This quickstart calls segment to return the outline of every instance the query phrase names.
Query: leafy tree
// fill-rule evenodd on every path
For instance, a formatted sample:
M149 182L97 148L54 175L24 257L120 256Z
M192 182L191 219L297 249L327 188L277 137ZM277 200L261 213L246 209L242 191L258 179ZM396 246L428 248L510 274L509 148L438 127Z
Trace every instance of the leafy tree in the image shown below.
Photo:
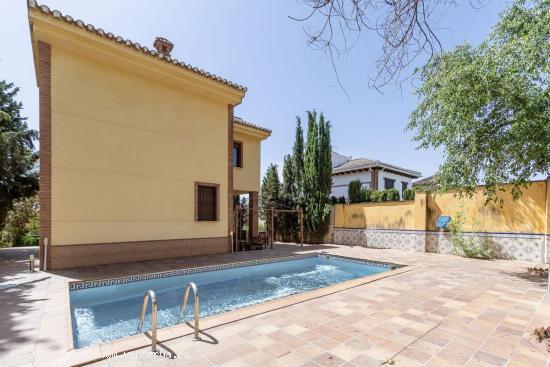
M338 204L346 204L346 200L344 196L339 196L337 200Z
M0 247L25 246L33 246L38 245L39 231L39 204L38 195L15 200L13 207L8 213L5 220L3 229L0 233Z
M415 138L421 148L443 148L444 160L435 178L441 190L456 188L460 194L472 195L478 183L483 182L487 201L496 200L498 191L503 190L501 184L509 182L513 184L512 194L515 199L521 194L521 189L532 176L538 174L550 175L550 0L516 0L503 14L486 41L477 47L466 43L435 58L421 72L422 85L417 90L421 102L410 117L408 128L417 132Z
M0 117L0 226L4 221L5 217L14 200L33 195L38 189L38 176L35 168L38 156L34 149L34 141L38 136L37 131L28 128L26 118L21 116L22 103L15 100L19 89L12 84L5 81L0 81L0 108L3 112Z
M358 180L353 180L349 182L348 187L348 198L350 203L358 203L362 202L364 198L364 194L362 192L362 186L360 180L356 179Z
M303 130L301 126L301 121L300 117L296 117L296 124L295 139L293 147L292 157L293 161L294 177L295 184L294 195L295 193L294 199L297 203L301 201L302 197L303 189L304 161L304 145Z
M330 122L326 121L322 113L318 116L315 111L308 111L308 126L307 141L304 158L303 198L304 214L304 221L310 240L314 243L321 243L324 235L328 228L328 221L331 209L330 202L331 181L332 177L330 173L332 168L330 157L327 161L327 154L329 158L331 152L330 133Z
M330 200L333 205L338 203L338 198L335 196L331 196Z

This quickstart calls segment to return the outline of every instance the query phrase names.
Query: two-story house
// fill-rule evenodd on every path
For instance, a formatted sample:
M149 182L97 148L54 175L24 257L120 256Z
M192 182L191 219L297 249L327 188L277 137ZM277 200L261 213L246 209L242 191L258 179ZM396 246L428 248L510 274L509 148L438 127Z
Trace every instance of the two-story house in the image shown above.
M354 158L340 154L336 152L332 152L332 195L336 197L343 196L347 198L348 194L348 186L351 181L356 180L360 180L362 187L373 190L394 189L398 190L402 199L403 191L412 187L412 180L421 177L421 173L416 171L404 168L376 160L365 158Z
M233 108L242 102L247 88L175 59L171 55L173 44L163 38L156 38L153 50L37 4L32 0L29 4L29 18L36 75L39 92L40 127L40 231L41 267L46 261L49 269L228 252L232 251L230 233L233 229L233 196L248 192L252 208L257 208L260 185L260 143L270 135L270 131L235 117ZM257 210L251 210L253 226L257 232Z

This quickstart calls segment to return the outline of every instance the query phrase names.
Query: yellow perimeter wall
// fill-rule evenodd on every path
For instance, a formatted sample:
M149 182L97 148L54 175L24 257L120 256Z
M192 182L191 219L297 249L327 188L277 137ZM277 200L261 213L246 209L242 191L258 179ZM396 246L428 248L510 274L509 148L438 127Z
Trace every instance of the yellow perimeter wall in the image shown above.
M496 204L485 205L485 200L482 194L483 187L478 187L473 198L459 198L455 193L435 194L417 193L415 201L381 203L341 204L335 205L334 227L339 228L408 229L435 231L438 215L449 215L453 218L459 210L464 213L466 219L465 230L469 231L511 233L523 233L540 234L549 233L550 223L550 192L550 180L533 182L524 190L520 199L514 201L508 191L498 195L505 200L503 206Z
M414 201L407 202L368 203L349 204L345 205L341 204L335 205L335 227L346 228L372 228L395 229L414 229Z
M208 99L115 67L91 60L52 46L52 210L52 245L59 245L173 239L227 237L227 192L228 107L225 103ZM220 220L216 222L194 222L194 181L220 184Z

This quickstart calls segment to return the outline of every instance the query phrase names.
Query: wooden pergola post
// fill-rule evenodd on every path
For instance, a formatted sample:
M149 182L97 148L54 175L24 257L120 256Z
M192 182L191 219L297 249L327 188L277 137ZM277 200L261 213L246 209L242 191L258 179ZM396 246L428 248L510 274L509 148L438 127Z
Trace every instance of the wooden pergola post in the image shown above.
M273 207L271 210L271 230L270 241L270 245L271 249L273 249L274 235L274 217L275 213Z
M303 247L304 243L304 235L303 220L304 216L303 215L303 210L304 209L300 208L300 235L301 247Z

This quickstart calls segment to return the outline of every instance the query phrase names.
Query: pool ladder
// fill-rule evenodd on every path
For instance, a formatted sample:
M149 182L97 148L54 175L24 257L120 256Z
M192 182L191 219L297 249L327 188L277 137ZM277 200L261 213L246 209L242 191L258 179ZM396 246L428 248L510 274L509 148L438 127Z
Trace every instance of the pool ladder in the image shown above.
M144 294L142 307L136 333L141 333L142 327L144 322L145 314L150 298L152 303L151 312L151 347L153 352L157 352L157 335L158 321L157 317L158 309L156 294L153 290L150 289ZM189 282L185 290L178 319L178 325L181 321L185 311L190 290L192 289L194 293L194 336L192 340L196 341L200 340L199 335L199 296L197 287L194 282Z
M149 289L144 295L142 307L136 333L140 333L144 322L145 314L149 300L150 298L152 306L151 313L151 336L152 344L151 342L152 351L155 352L157 351L156 344L157 346L157 310L158 310L156 294L153 290Z
M180 307L180 311L178 319L178 324L181 323L186 307L190 290L192 289L194 294L194 336L192 340L196 341L200 340L199 335L199 306L200 308L199 295L198 290L196 284L193 282L189 282L185 290L181 306Z

